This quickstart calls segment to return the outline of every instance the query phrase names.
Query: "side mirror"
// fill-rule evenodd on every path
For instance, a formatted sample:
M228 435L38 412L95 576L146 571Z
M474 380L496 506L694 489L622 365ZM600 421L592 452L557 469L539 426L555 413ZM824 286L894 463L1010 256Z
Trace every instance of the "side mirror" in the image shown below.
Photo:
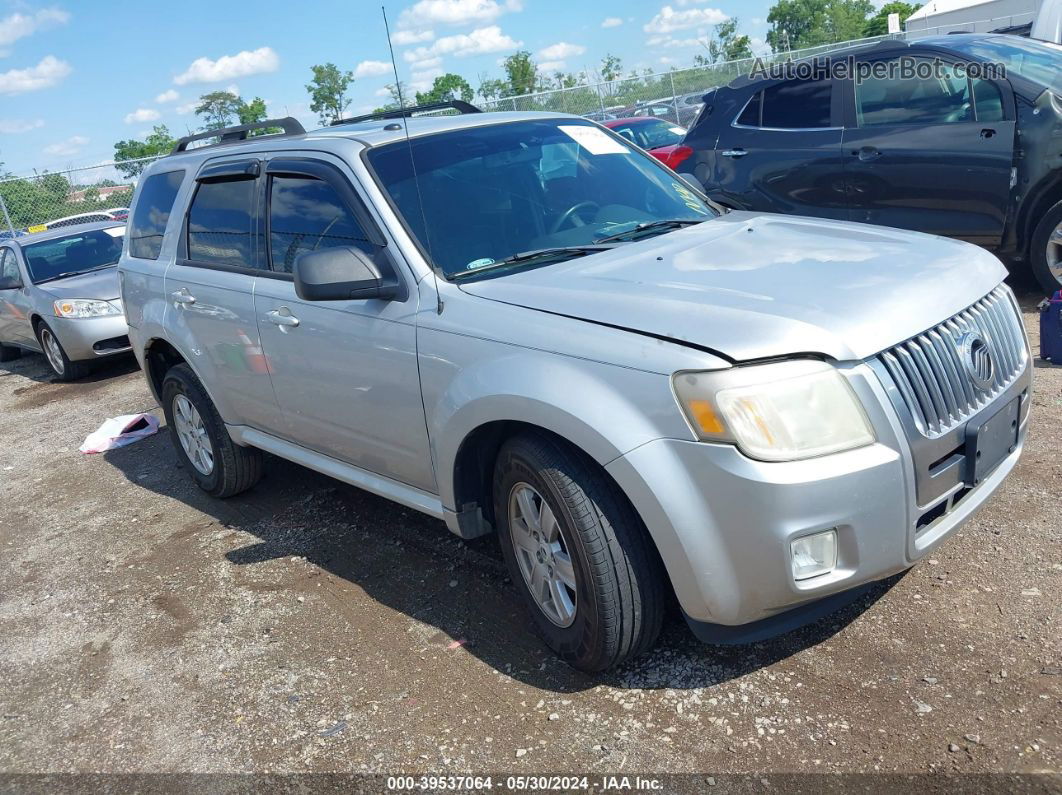
M5 290L17 289L23 287L21 280L16 276L0 276L0 291Z
M367 299L379 299L388 300L397 296L399 286L392 280L385 280L378 267L367 254L355 247L337 247L304 254L297 258L294 265L294 281L297 295L304 300L313 301Z

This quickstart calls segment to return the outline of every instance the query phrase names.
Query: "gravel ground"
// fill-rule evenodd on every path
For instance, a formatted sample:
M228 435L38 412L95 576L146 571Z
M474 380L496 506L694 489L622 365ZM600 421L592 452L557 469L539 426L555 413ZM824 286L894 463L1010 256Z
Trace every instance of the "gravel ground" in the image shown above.
M221 503L200 494L176 463L167 433L105 455L82 456L76 447L107 415L158 410L133 363L119 363L76 385L52 383L42 357L27 356L0 369L0 771L209 772L341 771L458 773L747 772L755 771L1060 772L1062 709L1062 551L1058 503L1062 488L1062 369L1037 362L1032 428L1023 460L996 497L931 559L834 617L775 641L737 648L702 647L674 617L655 652L610 675L592 678L571 671L542 648L508 580L494 540L459 541L440 523L286 462L270 459L264 481L246 495ZM1027 326L1037 347L1035 297L1025 296Z

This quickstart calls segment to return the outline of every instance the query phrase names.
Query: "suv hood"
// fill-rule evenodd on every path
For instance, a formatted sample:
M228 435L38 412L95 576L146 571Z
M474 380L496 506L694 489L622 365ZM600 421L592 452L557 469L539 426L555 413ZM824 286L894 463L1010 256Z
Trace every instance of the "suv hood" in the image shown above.
M480 297L629 330L705 348L736 361L814 352L840 360L861 360L914 336L969 306L999 284L1007 273L997 258L976 246L928 235L854 223L734 211L705 223L575 260L461 285L462 291Z
M39 285L40 289L59 299L72 299L76 298L112 301L118 298L120 293L116 266L101 270L69 277Z

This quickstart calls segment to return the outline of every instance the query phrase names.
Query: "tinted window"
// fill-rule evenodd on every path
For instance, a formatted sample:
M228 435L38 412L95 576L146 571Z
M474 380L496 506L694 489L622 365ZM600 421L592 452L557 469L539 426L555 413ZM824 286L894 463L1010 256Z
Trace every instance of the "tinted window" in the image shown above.
M828 80L792 80L767 88L763 93L762 126L766 128L793 129L804 129L827 128L831 126L831 103L832 83Z
M120 257L125 230L122 225L109 228L88 231L24 246L23 253L31 281L37 283L48 280L116 265Z
M949 69L943 77L904 79L898 74L882 78L872 77L856 83L856 105L858 122L861 127L895 124L934 124L957 123L974 120L968 80L955 76Z
M760 127L760 116L762 101L762 92L758 92L750 100L739 117L737 123L744 126L753 127Z
M950 48L983 61L1004 65L1008 74L1015 74L1058 92L1062 92L1062 70L1058 67L1062 56L1062 47L1056 44L1013 36L995 36L997 37L968 39L957 37L954 42L949 42Z
M176 195L184 176L183 170L152 175L146 179L140 193L129 229L129 255L138 258L157 259L162 246L164 234Z
M21 281L14 252L9 248L4 248L0 250L0 277L5 281L12 280Z
M983 122L999 122L1005 120L1002 92L996 84L979 79L972 81L975 103L977 120Z
M255 267L254 248L254 205L256 181L251 179L244 180L200 183L188 214L188 259L234 267Z
M270 231L271 266L273 270L291 273L296 258L303 253L341 246L363 246L369 242L361 226L335 190L326 182L311 178L273 177L271 183L269 219Z

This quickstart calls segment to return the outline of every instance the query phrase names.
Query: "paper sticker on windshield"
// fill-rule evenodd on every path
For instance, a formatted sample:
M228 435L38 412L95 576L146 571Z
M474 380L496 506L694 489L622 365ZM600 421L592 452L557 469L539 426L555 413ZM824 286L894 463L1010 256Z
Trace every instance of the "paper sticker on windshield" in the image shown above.
M675 134L684 136L688 132L685 128L677 126L669 127L669 131Z
M103 231L110 236L114 238L124 236L125 232L125 226L119 226L106 228Z
M705 207L703 202L687 187L677 182L672 182L672 186L679 195L687 207L703 215L710 215L710 213Z
M47 226L42 224L40 225L27 226L27 233L36 233L48 230L47 229Z
M598 128L589 126L559 125L559 129L575 141L584 149L593 155L616 154L628 154L632 151L619 141L614 139Z
M491 258L481 258L468 263L466 267L467 270L474 270L480 268L486 267L495 263L495 260Z

